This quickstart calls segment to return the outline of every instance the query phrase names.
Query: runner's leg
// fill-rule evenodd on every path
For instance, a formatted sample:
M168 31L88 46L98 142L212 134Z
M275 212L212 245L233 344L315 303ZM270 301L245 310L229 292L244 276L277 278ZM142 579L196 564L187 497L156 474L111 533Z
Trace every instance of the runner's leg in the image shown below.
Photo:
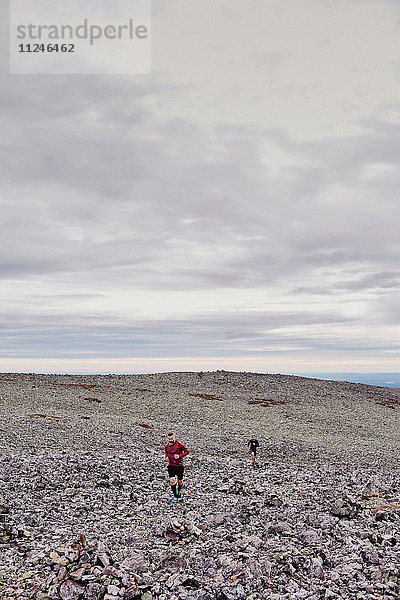
M178 493L177 492L176 481L174 477L171 477L170 479L170 483L172 491L175 497L177 497Z
M170 478L170 483L171 487L174 497L177 497L178 493L177 491L175 475L176 473L175 469L170 464L168 467L168 470Z
M177 474L178 486L178 497L182 496L181 495L181 490L183 486L183 477L184 467L181 467L178 472Z

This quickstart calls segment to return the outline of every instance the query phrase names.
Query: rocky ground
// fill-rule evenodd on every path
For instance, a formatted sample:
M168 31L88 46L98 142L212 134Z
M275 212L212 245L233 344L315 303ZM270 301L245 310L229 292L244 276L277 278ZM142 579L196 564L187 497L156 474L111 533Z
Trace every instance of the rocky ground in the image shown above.
M400 533L399 440L400 390L362 385L285 376L217 371L206 373L176 373L149 375L79 376L0 374L0 599L119 600L239 600L400 599ZM163 450L169 428L191 451L186 460L184 502L172 504ZM261 441L257 468L253 469L245 444L253 432Z

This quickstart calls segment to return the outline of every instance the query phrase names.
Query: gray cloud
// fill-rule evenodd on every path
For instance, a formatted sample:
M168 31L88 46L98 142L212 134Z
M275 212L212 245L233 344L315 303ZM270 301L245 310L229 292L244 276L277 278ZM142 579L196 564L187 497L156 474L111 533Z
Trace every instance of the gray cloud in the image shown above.
M238 312L196 316L189 318L149 319L128 319L123 322L116 314L105 321L101 315L86 314L81 316L66 315L48 316L25 313L22 317L13 313L3 314L2 336L5 343L0 351L0 356L28 357L41 351L41 356L56 358L92 355L100 357L173 356L195 348L197 356L217 355L244 356L253 353L279 352L288 348L301 350L315 350L336 346L337 340L333 333L322 338L318 333L319 326L328 324L332 327L343 324L351 324L351 320L331 313L312 314L306 311L290 311L284 314L279 311L264 313L259 311L249 314ZM309 329L310 335L305 340L303 328Z
M354 290L363 290L367 289L370 290L374 289L381 290L390 290L393 292L399 291L400 287L400 271L394 271L390 272L381 272L369 274L351 281L337 282L337 289Z
M250 60L253 60L257 65L261 67L274 68L282 66L286 62L287 58L281 52L275 51L269 51L271 52L251 54Z
M398 260L397 193L399 182L397 171L366 177L372 164L396 166L400 155L397 128L375 119L365 123L365 132L357 136L304 143L295 142L284 132L244 126L204 127L181 118L160 118L150 107L149 99L163 93L163 84L148 80L138 86L120 77L110 87L109 80L84 80L70 91L68 79L49 80L37 78L27 90L18 78L2 99L5 137L1 157L3 164L3 218L0 268L3 277L61 277L73 285L102 283L107 288L190 289L258 287L278 284L290 278L306 279L319 268L339 270L337 283L340 288L340 271L358 265L363 269L390 271ZM274 174L260 156L264 144L281 147L294 161ZM360 277L353 286L369 288L370 279Z
M1 78L0 205L2 224L0 244L0 274L5 288L0 297L0 322L3 356L111 356L169 356L186 354L245 355L278 351L308 351L396 349L398 344L379 328L397 323L399 275L398 197L400 149L399 126L388 118L400 108L395 101L388 101L382 111L358 123L361 133L303 142L284 131L251 124L213 125L179 115L170 107L196 93L196 84L176 84L160 73L134 79L119 77L11 77L3 73ZM160 302L162 313L143 304L140 317L134 309L113 307L113 300L145 291ZM243 296L241 308L223 310L214 297L223 287L230 294L254 291L254 306L249 306L249 295ZM286 61L285 53L271 52L251 57L260 65L274 70ZM181 317L182 303L164 308L164 293L185 292L187 311ZM235 95L241 86L222 92ZM189 317L193 297L198 304ZM218 99L209 97L210 106Z

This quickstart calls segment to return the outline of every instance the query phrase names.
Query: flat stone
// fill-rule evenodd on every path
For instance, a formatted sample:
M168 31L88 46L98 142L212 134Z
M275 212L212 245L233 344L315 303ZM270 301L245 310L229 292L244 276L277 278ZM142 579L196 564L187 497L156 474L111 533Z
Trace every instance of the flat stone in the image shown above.
M108 585L107 590L108 594L116 596L119 594L120 589L118 586L111 584L112 585Z
M80 584L71 580L67 580L60 585L59 595L62 600L78 600L83 593L85 588Z

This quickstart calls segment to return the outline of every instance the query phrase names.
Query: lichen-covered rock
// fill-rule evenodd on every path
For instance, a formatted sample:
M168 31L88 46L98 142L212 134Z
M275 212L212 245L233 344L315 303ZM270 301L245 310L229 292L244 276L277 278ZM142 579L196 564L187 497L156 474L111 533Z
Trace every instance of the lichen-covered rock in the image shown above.
M72 580L68 580L61 584L59 589L59 593L61 600L76 600L82 597L84 592L84 586Z
M339 518L346 518L351 519L356 517L359 511L359 507L355 503L348 499L344 498L345 499L337 499L332 506L331 510L331 514Z

